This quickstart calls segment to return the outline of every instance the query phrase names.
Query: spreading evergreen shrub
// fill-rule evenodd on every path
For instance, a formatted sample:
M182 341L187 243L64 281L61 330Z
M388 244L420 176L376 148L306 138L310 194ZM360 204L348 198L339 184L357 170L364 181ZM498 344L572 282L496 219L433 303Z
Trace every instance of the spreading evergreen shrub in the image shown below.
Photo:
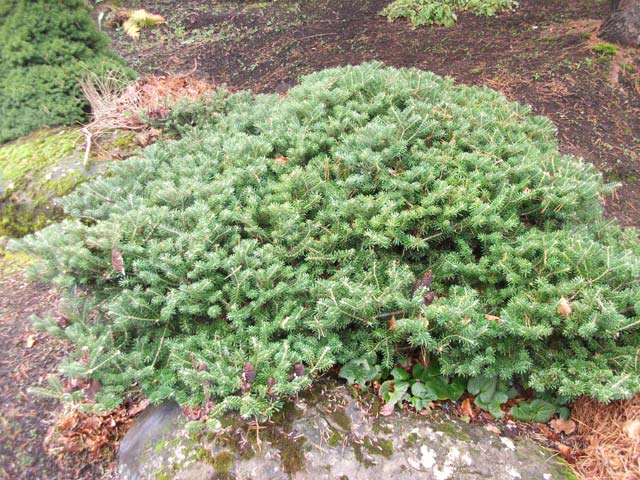
M14 139L43 126L74 123L83 120L87 113L88 105L83 97L79 83L83 76L93 73L101 74L114 69L124 70L121 60L109 51L108 38L96 29L85 2L81 0L0 0L0 142Z
M454 25L457 20L456 12L470 11L479 16L493 16L497 13L512 9L519 4L514 0L395 0L380 13L391 20L402 18L408 19L414 26L429 25L442 25L448 27Z
M97 400L110 407L129 392L140 391L155 401L172 398L183 404L216 406L212 414L230 407L249 415L268 415L284 395L295 393L331 367L375 352L382 366L389 369L415 351L438 360L444 375L514 379L526 387L574 398L585 394L606 401L639 392L640 248L636 232L603 224L601 175L590 165L558 152L553 123L489 89L454 85L451 80L417 70L385 68L376 63L322 71L307 77L286 96L218 93L189 117L197 127L182 129L183 139L152 145L141 156L113 165L111 175L84 184L66 200L66 211L75 218L22 240L21 249L44 259L33 274L67 288L69 300L83 305L83 314L63 330L49 322L49 329L72 340L79 348L61 367L63 374L95 379L103 386ZM418 282L431 270L435 297Z

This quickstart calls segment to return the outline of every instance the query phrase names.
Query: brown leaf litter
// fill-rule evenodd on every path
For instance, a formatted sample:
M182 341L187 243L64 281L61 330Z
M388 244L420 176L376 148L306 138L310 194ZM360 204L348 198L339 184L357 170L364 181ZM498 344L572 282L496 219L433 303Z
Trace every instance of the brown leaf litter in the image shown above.
M82 412L79 408L74 408L68 412L58 417L56 423L50 427L44 441L44 445L49 455L58 456L68 453L82 453L89 454L95 458L106 454L112 457L119 442L132 423L134 417L142 411L149 404L148 400L127 403L117 409L107 412L90 414Z

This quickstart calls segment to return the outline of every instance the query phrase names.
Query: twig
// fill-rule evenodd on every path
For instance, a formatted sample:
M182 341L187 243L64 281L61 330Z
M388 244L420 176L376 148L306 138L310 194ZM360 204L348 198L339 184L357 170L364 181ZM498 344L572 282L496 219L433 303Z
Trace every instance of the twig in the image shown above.
M337 35L337 32L327 32L329 33L317 34L301 38L298 41L319 37L330 35Z
M91 133L86 126L81 129L81 130L84 135L85 139L85 151L83 164L86 168L88 162L91 149L92 141L92 135Z

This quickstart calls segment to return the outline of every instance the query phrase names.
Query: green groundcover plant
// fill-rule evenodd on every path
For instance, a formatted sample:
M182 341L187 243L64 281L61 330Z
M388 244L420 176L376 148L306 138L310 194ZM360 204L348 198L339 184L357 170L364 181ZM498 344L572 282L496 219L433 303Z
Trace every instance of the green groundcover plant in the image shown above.
M102 74L112 70L125 70L121 61L109 51L108 37L97 31L84 0L0 0L0 143L20 137L40 127L78 122L84 119L88 110L88 105L82 94L79 80L90 74Z
M493 378L571 399L584 394L604 401L627 397L640 390L638 371L640 312L640 246L636 232L604 223L600 198L607 191L593 166L558 152L553 123L489 89L454 85L451 80L413 69L393 69L376 63L326 70L306 77L285 96L218 91L203 104L176 109L168 122L183 138L150 146L140 156L113 165L110 175L85 183L65 201L66 212L73 218L20 241L19 248L42 259L33 274L63 287L79 313L68 318L66 329L45 321L48 329L73 341L78 348L60 367L64 375L89 379L101 387L96 400L106 409L138 391L156 401L173 398L182 404L213 407L211 415L233 408L246 415L268 416L286 396L307 387L319 373L367 355L376 355L380 366L390 370L418 351L438 362L443 376Z
M449 27L455 24L457 20L456 12L470 11L479 16L493 16L501 12L512 9L518 6L518 2L511 0L395 0L380 13L391 20L402 18L407 18L414 26L429 25L440 25Z

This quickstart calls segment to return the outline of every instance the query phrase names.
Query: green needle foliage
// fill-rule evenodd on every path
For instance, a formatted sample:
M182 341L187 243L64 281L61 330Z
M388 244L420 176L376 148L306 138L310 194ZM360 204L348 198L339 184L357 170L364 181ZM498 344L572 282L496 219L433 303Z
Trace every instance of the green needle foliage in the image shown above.
M155 402L171 398L188 405L216 405L211 414L234 408L246 415L268 416L285 396L306 387L320 372L368 355L378 355L381 367L389 370L413 349L438 360L442 375L517 380L524 386L573 398L585 394L606 401L640 392L638 361L640 318L640 246L636 232L604 224L600 197L607 191L593 166L558 152L553 123L489 89L454 85L451 80L413 69L391 69L375 63L322 71L307 77L285 97L220 91L189 115L184 108L175 114L196 126L182 128L182 139L149 146L140 157L114 164L110 175L81 185L66 201L66 212L77 219L50 227L20 242L21 249L43 259L33 274L62 286L85 311L64 330L49 323L49 329L70 338L79 348L61 367L65 375L97 379L103 387L97 398L105 406L114 405L128 392L140 390ZM433 302L426 286L412 287L431 270Z
M414 26L431 25L441 25L447 27L454 25L457 20L456 12L470 11L479 16L493 16L501 12L517 7L518 2L513 0L395 0L380 13L390 20L401 18L407 18Z
M108 38L96 29L84 0L0 0L0 143L20 137L40 127L72 123L82 121L87 114L88 106L82 94L79 80L91 73L101 74L114 69L124 70L122 62L110 52Z

